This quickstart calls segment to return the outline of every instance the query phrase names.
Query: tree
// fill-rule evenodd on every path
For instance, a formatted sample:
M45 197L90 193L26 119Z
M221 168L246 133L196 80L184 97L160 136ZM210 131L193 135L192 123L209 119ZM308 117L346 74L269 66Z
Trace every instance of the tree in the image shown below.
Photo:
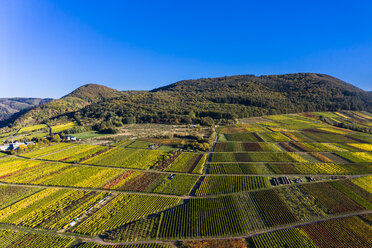
M213 126L214 124L214 120L210 117L202 117L201 120L201 125L209 126Z
M21 144L21 146L20 144L17 150L18 153L22 153L28 150L28 148L25 144Z
M51 136L51 141L54 142L60 142L61 140L60 136L57 134L55 134Z

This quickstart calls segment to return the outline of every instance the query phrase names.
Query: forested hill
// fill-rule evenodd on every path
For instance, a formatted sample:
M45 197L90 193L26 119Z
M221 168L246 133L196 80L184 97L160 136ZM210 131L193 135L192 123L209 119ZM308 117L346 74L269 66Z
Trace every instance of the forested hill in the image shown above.
M63 97L63 99L70 98L68 97L73 97L78 98L90 103L98 102L107 99L115 98L121 96L122 94L120 91L104 86L96 84L88 84L80 87L75 90L69 94Z
M138 122L189 123L193 122L210 123L210 117L216 121L270 114L302 112L309 111L331 111L343 109L348 110L370 110L372 106L372 100L369 93L333 77L325 75L306 73L264 76L257 77L252 75L246 75L181 81L149 92L126 92L122 97L110 101L100 102L91 105L79 111L78 117L84 119L87 123L99 120L111 120L115 123Z
M211 78L181 81L158 89L152 90L152 92L170 92L181 95L197 95L216 103L223 103L242 104L248 106L252 106L263 107L269 111L299 112L317 110L326 110L349 109L367 108L371 106L372 101L368 93L352 85L330 76L321 74L302 73L297 74L271 75L258 77L251 75L246 75L216 78Z
M88 84L80 87L75 90L69 94L59 99L42 105L29 111L23 115L15 121L14 125L27 125L37 123L46 122L52 119L57 117L64 118L70 118L65 114L73 113L88 105L104 100L121 96L123 94L119 91L115 90L108 87L96 84Z
M133 91L121 92L98 85L90 85L81 87L72 93L57 101L52 102L26 114L27 118L23 117L19 120L32 120L41 121L40 112L49 113L49 117L72 118L86 125L96 125L103 129L112 126L119 126L126 123L144 123L148 122L165 123L193 123L210 124L214 122L225 122L240 118L273 114L313 111L360 110L372 110L372 99L370 93L328 75L307 73L261 76L245 75L182 81L150 91ZM78 101L71 105L66 104L66 98L69 102ZM61 99L65 106L60 103Z
M236 85L241 85L245 86L254 85L258 86L263 85L269 88L270 90L275 91L287 92L290 88L288 86L292 86L291 90L294 90L293 86L297 87L297 90L304 90L300 87L305 87L309 88L313 87L324 86L328 88L340 89L345 91L358 92L366 92L358 88L341 80L331 76L323 74L307 73L298 73L294 74L272 75L259 76L247 75L228 76L215 78L205 78L194 80L184 80L159 88L152 90L152 92L161 91L188 91L204 89L220 89L225 86L230 87Z
M368 93L352 85L330 76L321 74L303 73L296 74L274 75L255 77L257 76L247 75L182 81L151 91L154 92L172 92L173 94L182 95L199 96L204 99L216 103L241 104L245 106L253 106L263 108L269 113L298 112L322 110L353 109L366 109L371 107L372 103L372 99Z
M28 98L0 98L0 122L8 119L17 114L30 109L41 104L43 104L51 101L54 99Z

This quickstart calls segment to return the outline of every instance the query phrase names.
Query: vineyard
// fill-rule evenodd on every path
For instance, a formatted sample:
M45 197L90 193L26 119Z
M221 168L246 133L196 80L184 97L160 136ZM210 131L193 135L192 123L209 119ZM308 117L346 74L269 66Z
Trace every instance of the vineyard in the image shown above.
M61 248L68 247L74 240L73 238L63 237L51 235L41 234L33 234L22 232L18 232L7 230L0 230L0 247L10 247L29 248L52 247Z
M42 148L38 150L23 154L21 155L28 158L35 158L39 157L56 152L58 152L64 149L74 146L73 144L65 143L59 143L54 145Z
M269 183L267 179L268 178L256 176L206 176L195 194L199 196L209 195L224 194L228 193L237 192L251 191L265 188L269 187Z
M162 182L159 186L155 188L153 192L157 193L170 194L182 195L186 195L190 194L191 191L194 186L199 179L200 178L199 176L189 175L184 175L176 174L171 180L169 177Z
M32 132L37 131L42 129L46 129L48 127L44 124L38 124L40 125L35 125L24 127L21 128L18 132L18 134Z
M82 141L41 144L24 153L0 153L0 247L52 247L107 248L111 247L142 248L180 247L184 248L223 247L371 247L372 228L372 135L340 127L329 123L349 123L352 119L364 127L372 127L372 115L365 112L351 112L341 111L332 113L312 113L266 116L258 118L239 119L237 124L215 126L217 134L208 140L211 150L205 151L191 146L196 139L208 138L197 134L197 128L185 127L192 135L183 134L176 138L151 135L147 138L136 138L119 135L109 138L110 134L101 134ZM51 127L54 134L75 127L77 123L72 122ZM38 133L45 125L22 127L20 133ZM214 129L208 127L211 134Z
M90 192L82 191L58 189L44 189L15 202L15 203L0 210L0 222L11 224L28 226L29 227L48 226L47 223L51 218L62 217L60 212L69 207L73 203L85 199L85 195Z
M132 168L143 169L148 169L156 164L156 163L164 153L163 151L152 150L136 149L125 149L117 147L109 150L98 155L83 162L85 163L95 165L109 166L120 167Z
M1 196L0 209L1 209L5 208L29 196L43 189L41 188L36 188L18 187L14 187L5 185L1 185L0 188L0 198Z
M154 243L145 244L135 245L129 245L131 244L125 245L104 245L96 243L85 243L78 245L77 248L171 248L172 246L164 244Z
M76 163L81 162L95 155L96 154L104 152L108 148L100 146L96 146L81 144L83 145L80 145L74 146L64 150L50 154L45 156L39 157L40 159L58 161L70 162L74 162Z
M94 235L105 231L114 229L125 224L146 216L146 215L153 214L174 206L179 203L179 199L155 196L141 196L122 194L120 194L86 220L76 227L73 231L78 233Z
M263 163L250 164L238 163L230 163L226 164L222 163L212 163L210 164L209 165L209 173L212 174L251 174L255 175L264 174L275 174L277 173L273 170L267 165ZM294 167L289 164L288 163L288 167ZM277 174L281 174L283 173L279 173Z
M364 216L356 216L354 217L344 218L337 220L326 221L314 224L306 225L300 228L293 228L276 231L265 234L255 236L248 240L248 243L257 248L266 247L281 247L298 248L307 247L312 248L317 247L321 248L336 247L357 247L369 247L371 243L372 230Z
M242 163L235 162L231 163L213 163L209 164L209 174L245 174L258 175L262 174L266 175L271 174L308 174L315 175L313 174L335 175L339 175L368 174L372 173L372 165L365 163L360 164L356 163L345 164L323 163L254 163Z
M128 170L117 168L112 168L91 166L73 165L63 163L47 162L39 160L30 160L10 157L0 161L0 181L11 183L18 183L36 185L61 186L84 188L99 188L116 190L121 191L150 192L164 194L185 195L189 194L195 184L198 180L200 176L192 175L173 175L170 173L159 173L140 171Z
M205 237L234 236L278 226L285 224L296 223L302 215L299 213L295 215L287 205L286 200L280 198L282 197L273 190L266 190L230 196L223 196L215 198L193 199L180 206L164 212L158 216L138 221L130 225L115 230L109 233L108 239L117 240L130 241L136 239L167 238L181 238L196 237L201 238ZM325 213L319 215L319 209L308 207L308 212L314 214L312 217L326 216ZM137 232L132 231L137 229Z
M72 128L78 125L74 122L69 122L67 123L61 124L53 126L51 128L52 133L58 133Z
M319 183L317 184L311 184L302 186L304 190L310 194L326 208L332 213L335 214L344 212L348 212L361 210L365 209L341 192L327 183Z
M308 154L304 153L276 152L278 153L258 152L248 152L246 153L214 153L212 157L212 162L312 162L307 159Z
M166 169L166 171L182 172L191 173L201 173L204 164L206 159L206 155L200 154L194 155L196 154L190 153L181 153L176 159L174 162L169 165Z
M299 228L294 228L290 229L287 229L260 235L253 237L253 241L256 247L286 247L301 248L303 247L316 248L318 247L308 235L305 231Z
M160 217L160 223L158 229L158 238L176 238L199 237L208 237L225 236L242 234L261 228L265 225L264 219L260 218L251 223L250 218L252 220L259 216L258 210L250 198L242 198L230 196L206 199L194 199L181 206L165 212ZM252 209L248 207L252 205Z

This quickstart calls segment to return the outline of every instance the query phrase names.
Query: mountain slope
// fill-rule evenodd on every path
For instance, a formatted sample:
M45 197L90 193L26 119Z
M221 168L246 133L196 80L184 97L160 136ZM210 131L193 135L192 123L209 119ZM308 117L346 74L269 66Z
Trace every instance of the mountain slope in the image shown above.
M27 125L31 124L44 122L56 117L61 116L68 113L74 112L84 107L96 102L107 99L118 97L121 95L121 92L110 88L105 86L94 84L89 84L82 86L65 96L60 99L41 105L36 108L29 111L23 115L15 121L14 125Z
M243 75L215 78L207 78L195 80L185 80L150 91L133 91L121 92L99 85L85 85L60 99L41 106L27 113L16 121L15 125L33 123L47 120L54 117L76 120L85 125L92 125L97 124L103 127L114 126L135 122L142 123L150 122L163 123L193 123L210 124L214 121L221 122L231 121L237 118L241 118L271 114L289 113L313 111L360 110L372 110L372 101L371 94L341 80L324 74L304 73L260 76L248 75Z
M4 121L8 119L13 115L20 112L20 111L24 111L40 105L49 102L53 100L54 99L47 98L49 99L33 98L0 98L0 121Z
M349 110L371 110L372 100L369 93L328 75L308 73L300 73L296 74L274 75L256 77L252 75L245 75L215 78L209 78L194 80L185 80L147 92L128 92L118 99L93 104L80 110L78 115L86 123L107 120L114 122L125 122L134 119L138 122L188 123L193 122L205 122L207 117L224 121L239 118L271 114L290 113L310 111L333 111L342 109Z
M69 94L63 97L62 99L64 98L73 97L81 99L87 102L92 103L107 99L114 98L121 96L122 94L121 92L111 88L104 86L96 84L87 84L78 88Z

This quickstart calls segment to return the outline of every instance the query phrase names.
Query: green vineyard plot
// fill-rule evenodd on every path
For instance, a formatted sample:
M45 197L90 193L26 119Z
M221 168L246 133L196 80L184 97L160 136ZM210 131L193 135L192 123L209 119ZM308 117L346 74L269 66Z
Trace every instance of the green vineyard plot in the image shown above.
M355 248L369 247L371 243L372 230L367 221L363 217L365 216L357 216L353 217L344 218L337 220L332 220L304 226L300 228L293 228L276 231L265 234L255 236L247 241L249 244L256 248L267 247L312 248L345 247L357 247Z
M253 237L253 241L256 247L299 247L318 248L318 247L305 231L299 228L293 228L291 229L287 229L260 235Z
M43 129L47 129L47 126L44 124L38 124L40 125L35 125L24 127L21 128L18 132L18 134L32 132L37 131Z
M169 176L161 182L161 184L153 190L153 192L158 193L168 194L183 195L189 195L195 184L196 184L200 177L199 176L189 175L182 175L176 174L178 175L174 175L174 177L170 178Z
M36 160L30 160L10 157L0 161L0 181L10 183L73 187L80 188L99 188L126 191L145 192L151 192L165 194L185 195L189 194L199 178L199 176L193 175L174 175L170 173L162 173L128 170L117 168L113 168L90 166L73 165L62 163L48 162Z
M269 166L263 163L246 164L242 163L230 163L226 164L220 163L212 163L208 165L209 167L209 173L212 174L250 174L254 175L267 174L276 174ZM283 174L281 172L277 174Z
M372 163L372 153L364 152L337 152L336 154L343 158L348 160L348 161L357 163L359 162L363 162Z
M133 168L144 169L148 169L152 166L156 164L156 162L160 160L160 157L165 153L162 151L153 150L133 149L125 149L117 147L112 149L105 153L105 152L99 155L85 161L83 162L88 164L108 166L121 167Z
M0 188L0 198L1 200L0 205L0 209L6 208L7 207L43 189L41 188L36 188L18 187L14 187L5 185L1 185Z
M259 151L268 152L281 152L283 151L277 144L273 143L260 143L256 142L252 143L232 142L220 142L222 143L217 143L214 151L217 152L255 152Z
M86 243L78 245L77 248L172 248L172 246L165 244L154 243L144 244L139 244L117 245L106 245L90 242L92 243Z
M53 126L51 128L52 133L58 133L72 128L77 126L77 123L73 122L70 122L66 123Z
M201 173L206 159L206 155L201 154L187 153L181 153L176 159L174 162L169 165L166 169L166 171L180 172L195 173Z
M329 184L325 183L318 183L316 184L311 184L300 186L317 200L321 203L321 205L328 209L330 213L335 214L355 211L362 210L366 209L363 207Z
M158 238L176 238L199 237L210 237L234 235L247 233L250 230L259 229L265 226L265 221L261 218L256 218L260 216L257 209L251 199L239 199L238 197L226 196L228 197L223 197L207 199L194 199L184 205L165 212L159 217L161 221L158 227ZM249 204L253 208L250 208L246 205Z
M72 162L79 162L84 160L98 153L106 150L108 148L100 146L95 146L83 144L82 145L78 145L65 150L48 155L40 157L39 156L40 159L57 161Z
M39 149L38 150L23 154L21 155L28 158L35 158L56 152L58 152L63 149L69 148L73 146L74 146L74 144L66 143L60 143L53 145Z
M147 215L156 213L165 209L175 206L179 203L180 199L171 197L153 196L145 196L122 194L120 194L75 228L73 230L74 232L93 235L99 233L109 230L111 230L140 218L142 218Z
M247 152L245 153L213 153L212 162L310 162L306 158L306 153L302 154L300 153L280 152L276 153L260 152Z
M64 248L69 246L74 240L74 238L57 236L53 235L43 234L32 234L24 232L19 232L8 230L0 230L0 247L16 247L20 248L39 247L47 247Z
M251 191L265 188L269 187L269 183L267 177L253 176L206 176L202 182L200 186L196 192L196 195L200 196L222 194L238 192Z

